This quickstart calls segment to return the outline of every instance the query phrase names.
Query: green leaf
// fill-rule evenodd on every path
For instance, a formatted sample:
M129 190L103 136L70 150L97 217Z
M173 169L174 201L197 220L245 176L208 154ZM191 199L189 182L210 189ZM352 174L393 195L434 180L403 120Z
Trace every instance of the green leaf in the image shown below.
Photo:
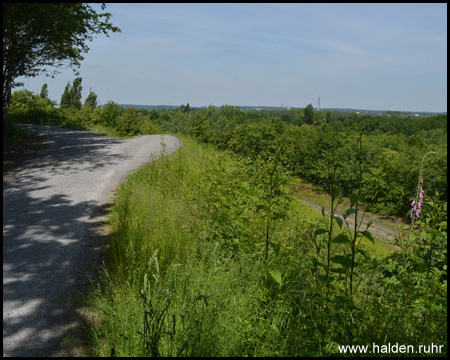
M339 193L338 189L333 189L333 191L331 193L332 199L333 201L338 197Z
M374 239L372 235L369 231L365 230L366 231L362 231L361 234L373 243L374 243Z
M339 264L346 268L349 268L351 265L351 260L349 257L341 255L336 255L330 260L334 263Z
M280 271L278 270L271 270L270 273L274 280L281 286L282 284L282 275Z
M328 231L324 229L317 229L315 232L315 234L316 236L322 234L327 233Z
M349 243L350 241L350 240L347 235L343 234L340 234L333 239L332 238L332 243Z
M352 207L355 205L357 200L358 200L358 196L355 194L354 194L350 195L351 208Z
M335 219L338 224L340 228L341 229L342 229L343 221L340 217L334 216L333 218Z
M357 212L357 210L353 208L349 208L351 209L347 209L344 214L343 216L345 220L348 216Z

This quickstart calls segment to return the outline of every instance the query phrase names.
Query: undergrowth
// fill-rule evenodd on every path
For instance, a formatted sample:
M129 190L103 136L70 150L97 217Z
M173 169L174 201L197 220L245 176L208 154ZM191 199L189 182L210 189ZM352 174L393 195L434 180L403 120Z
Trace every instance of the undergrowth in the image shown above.
M413 227L399 234L397 241L401 250L381 259L363 243L374 241L369 228L360 228L358 201L361 187L356 187L343 219L334 214L319 216L309 211L286 191L284 185L290 178L279 164L276 155L267 160L241 158L183 137L183 147L168 157L164 154L135 172L120 186L109 221L112 232L107 260L101 280L91 295L90 308L99 314L101 326L91 328L92 350L96 356L340 356L339 345L377 344L442 345L442 357L447 354L446 219L446 204L426 198L422 216ZM333 187L333 171L339 163L331 157L329 162L331 209L341 201ZM360 186L364 165L362 156L355 156L354 170ZM351 215L358 217L355 227L348 226L345 219ZM355 142L355 154L361 154L362 144L360 139Z

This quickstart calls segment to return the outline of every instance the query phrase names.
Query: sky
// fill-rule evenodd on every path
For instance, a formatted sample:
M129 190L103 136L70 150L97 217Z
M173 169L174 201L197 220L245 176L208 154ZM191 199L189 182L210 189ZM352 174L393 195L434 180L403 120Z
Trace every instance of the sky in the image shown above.
M231 3L224 4L150 3L124 4L108 3L105 11L112 13L111 23L121 29L123 33L110 33L110 37L99 35L87 44L90 48L78 70L82 78L83 102L91 90L97 93L100 105L110 100L120 104L167 105L177 106L188 103L193 107L215 105L304 107L311 103L316 109L320 95L320 108L348 108L374 110L447 112L447 4L293 4L253 4ZM18 78L28 90L39 93L43 84L47 83L50 98L59 102L68 82L72 83L75 77L73 70L67 68L53 79L44 75L34 78Z

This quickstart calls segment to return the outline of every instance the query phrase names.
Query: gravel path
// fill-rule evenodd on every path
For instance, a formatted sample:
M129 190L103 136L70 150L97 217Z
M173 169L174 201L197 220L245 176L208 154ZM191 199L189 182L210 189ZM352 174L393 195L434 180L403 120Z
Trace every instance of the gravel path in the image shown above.
M90 236L100 209L108 203L112 192L130 171L139 167L161 153L161 135L146 135L127 140L108 139L94 134L56 127L25 125L27 129L35 131L45 136L50 141L46 149L19 168L3 176L3 356L57 356L62 354L60 344L71 329L79 325L66 299L87 283L86 270L94 262L96 245L90 242ZM181 145L176 137L165 135L164 140L168 155Z

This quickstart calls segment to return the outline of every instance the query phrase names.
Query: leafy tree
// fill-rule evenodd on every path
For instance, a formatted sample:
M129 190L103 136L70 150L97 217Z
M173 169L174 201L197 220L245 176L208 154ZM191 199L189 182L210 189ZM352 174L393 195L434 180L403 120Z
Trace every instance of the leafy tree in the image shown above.
M97 106L97 94L91 91L85 101L84 106L86 106L92 109L95 109Z
M118 120L118 124L117 128L121 134L126 135L131 135L129 136L135 135L136 131L136 112L133 107L129 107L124 110L122 114L119 118Z
M48 71L49 66L59 68L67 64L74 69L80 66L83 59L82 53L87 53L89 49L85 42L92 41L94 35L102 33L108 36L109 31L118 32L122 31L110 23L111 13L97 13L89 4L77 3L3 3L3 127L6 132L9 128L8 118L11 99L12 87L24 85L15 81L19 76L34 77L44 72L52 76L60 72L58 70ZM102 4L101 9L105 11L106 5Z
M62 95L61 97L60 106L63 108L69 108L70 106L70 83L69 81L65 88L65 90Z
M325 111L325 119L327 123L330 123L332 120L332 115L330 111Z
M314 124L316 125L320 125L326 123L326 115L323 111L319 111L315 113L314 120Z
M161 118L162 124L162 131L170 131L174 133L180 132L186 133L188 121L188 114L184 113L181 109L176 109L166 113L165 112Z
M304 110L304 116L306 125L307 124L313 124L314 117L313 108L312 104L308 104Z
M11 121L18 123L26 123L43 124L47 120L51 122L57 118L57 109L53 106L55 105L48 97L44 98L37 94L25 89L19 91L15 91L12 95L11 102L11 114L10 112Z
M73 82L73 87L70 86L70 82L68 83L62 96L60 106L63 108L72 108L81 109L81 97L82 85L81 87L82 77L77 77Z
M40 97L44 99L48 97L48 88L47 90L48 85L46 83L44 84L43 85L41 89L40 96Z
M101 122L105 124L107 126L113 128L117 126L117 120L120 115L121 111L120 105L112 101L108 101L108 103L103 106L102 120Z
M82 103L81 104L81 99L82 93L81 95L82 87L81 85L82 79L81 77L77 77L73 82L73 85L70 91L70 94L71 106L77 108L77 109L81 109Z

